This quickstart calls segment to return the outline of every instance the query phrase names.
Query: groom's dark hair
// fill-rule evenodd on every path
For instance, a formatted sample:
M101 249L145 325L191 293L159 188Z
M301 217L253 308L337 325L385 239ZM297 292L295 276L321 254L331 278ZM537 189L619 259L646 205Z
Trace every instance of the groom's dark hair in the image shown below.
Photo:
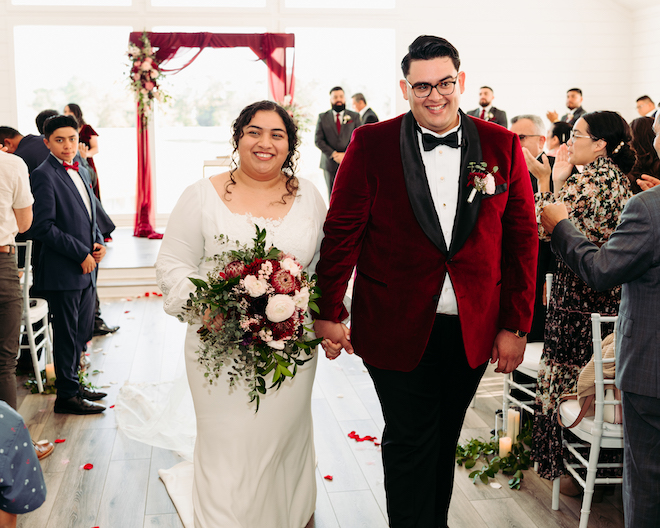
M408 54L402 59L401 67L405 78L410 71L410 63L415 60L428 60L440 57L450 57L457 72L460 68L460 58L457 49L445 39L433 36L424 35L419 37L408 47Z

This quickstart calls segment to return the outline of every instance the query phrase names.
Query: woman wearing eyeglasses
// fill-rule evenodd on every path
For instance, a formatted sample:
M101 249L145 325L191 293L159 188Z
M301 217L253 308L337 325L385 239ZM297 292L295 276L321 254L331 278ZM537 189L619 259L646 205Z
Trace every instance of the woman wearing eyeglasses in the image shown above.
M600 246L610 237L616 227L625 204L632 195L626 175L634 165L636 156L629 144L632 138L629 126L621 116L614 112L602 111L584 114L574 125L568 143L558 148L552 175L554 193L550 191L550 177L539 180L539 192L535 195L537 218L544 206L554 202L563 202L567 208L570 221L590 240ZM610 315L617 315L620 298L620 287L600 293L592 290L558 257L546 319L543 352L538 373L536 399L537 408L534 425L534 460L539 463L539 475L552 480L563 473L561 433L554 414L558 398L565 393L575 393L580 370L586 365L592 354L590 313L595 312ZM550 239L539 223L539 236L543 241ZM580 173L572 171L575 165L584 167Z

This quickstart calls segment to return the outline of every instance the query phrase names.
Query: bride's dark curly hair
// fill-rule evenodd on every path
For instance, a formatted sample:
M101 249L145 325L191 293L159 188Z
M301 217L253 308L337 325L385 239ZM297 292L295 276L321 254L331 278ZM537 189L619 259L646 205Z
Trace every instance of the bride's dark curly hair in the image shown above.
M284 124L288 139L289 152L281 170L287 179L285 183L287 192L282 198L282 203L286 203L285 198L293 195L299 189L298 181L295 175L299 153L297 149L301 142L298 136L298 127L286 110L276 103L271 101L264 100L247 105L232 124L232 136L231 143L233 147L231 158L230 180L225 187L226 193L231 194L229 187L236 184L234 174L238 167L237 156L239 140L244 136L243 130L251 121L258 111L272 111L278 113Z

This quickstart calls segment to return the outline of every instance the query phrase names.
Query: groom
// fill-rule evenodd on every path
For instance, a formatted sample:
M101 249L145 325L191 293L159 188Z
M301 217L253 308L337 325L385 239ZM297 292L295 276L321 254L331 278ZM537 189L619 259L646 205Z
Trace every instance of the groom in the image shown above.
M445 39L421 35L412 44L402 62L403 78L399 85L412 111L402 116L356 130L339 171L332 194L317 273L322 294L316 332L362 357L374 382L383 410L385 422L382 445L389 520L391 528L446 528L453 478L455 449L464 416L488 362L497 363L496 372L511 372L520 364L532 318L538 241L530 179L517 136L500 126L466 116L458 109L465 82L457 50ZM353 295L350 338L342 321L349 315L341 302L354 266L358 266Z

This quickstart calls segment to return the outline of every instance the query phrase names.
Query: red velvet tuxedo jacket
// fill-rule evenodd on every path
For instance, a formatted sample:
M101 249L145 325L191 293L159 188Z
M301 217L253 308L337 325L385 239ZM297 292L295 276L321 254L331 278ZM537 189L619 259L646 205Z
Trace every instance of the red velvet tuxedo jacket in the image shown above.
M317 269L322 296L319 303L321 320L342 321L347 315L342 300L353 269L357 264L351 318L351 340L356 353L368 364L382 369L410 371L418 364L429 339L445 274L449 274L455 291L466 353L470 365L474 368L489 360L496 335L502 327L529 331L532 322L538 242L531 183L517 135L499 126L461 114L463 135L458 204L452 241L445 241L432 200L418 144L415 120L410 112L397 118L357 129L338 172L324 229L325 236ZM495 172L496 191L492 196L477 192L472 203L468 202L474 176L469 168L470 162L486 162L488 172Z

